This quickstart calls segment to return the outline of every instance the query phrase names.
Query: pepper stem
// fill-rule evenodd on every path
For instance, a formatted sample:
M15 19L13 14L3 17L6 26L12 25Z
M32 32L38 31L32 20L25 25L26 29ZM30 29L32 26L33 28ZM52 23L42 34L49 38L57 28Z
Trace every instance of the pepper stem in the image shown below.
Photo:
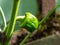
M26 17L24 16L17 16L16 19L17 21L21 21Z

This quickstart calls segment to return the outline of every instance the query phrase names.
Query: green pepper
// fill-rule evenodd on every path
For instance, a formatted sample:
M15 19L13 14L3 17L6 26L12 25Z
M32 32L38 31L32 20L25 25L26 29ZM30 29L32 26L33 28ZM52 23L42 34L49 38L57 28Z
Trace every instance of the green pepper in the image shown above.
M22 28L25 28L26 29L30 32L32 32L38 28L38 20L35 16L28 12L27 12L23 18L22 21L20 18L21 22L20 20L20 25L18 25Z

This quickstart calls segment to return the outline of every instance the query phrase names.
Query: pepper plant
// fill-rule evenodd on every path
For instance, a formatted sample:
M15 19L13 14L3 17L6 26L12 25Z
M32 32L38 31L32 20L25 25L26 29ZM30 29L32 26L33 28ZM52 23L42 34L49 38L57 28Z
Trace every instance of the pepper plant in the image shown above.
M5 25L3 31L2 29L2 33L5 33L5 41L2 43L0 43L2 45L10 45L9 42L12 36L13 31L14 33L14 28L17 20L18 21L20 22L19 26L21 27L19 28L23 28L27 29L27 31L31 32L21 41L19 45L24 45L25 42L32 33L40 26L46 21L49 17L56 9L56 7L57 9L60 5L55 6L50 12L48 12L46 16L39 22L37 18L32 14L29 12L28 12L23 16L16 16L18 15L18 11L20 4L20 0L14 0L13 8L12 11L10 20L8 24L7 25L6 20L4 14L2 10L2 8L0 8L0 9L2 16L3 21Z

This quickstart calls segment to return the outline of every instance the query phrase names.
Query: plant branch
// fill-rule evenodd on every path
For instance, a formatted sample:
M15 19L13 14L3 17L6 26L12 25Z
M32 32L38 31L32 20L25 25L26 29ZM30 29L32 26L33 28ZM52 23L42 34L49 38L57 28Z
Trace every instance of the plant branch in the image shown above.
M2 8L1 7L0 5L0 11L2 18L4 25L5 28L7 24L6 23L6 19Z
M28 39L31 34L30 32L23 40L19 45L24 45L25 41Z
M53 15L52 14L60 5L55 6L54 8L51 8L53 9L49 11L51 12L48 12L46 16L39 22L39 26L43 24L49 17L49 16Z
M16 19L18 21L22 21L23 20L25 16L17 16Z
M4 43L6 44L3 45L9 45L7 43L8 43L11 37L14 30L15 25L16 21L16 18L18 14L19 4L20 4L20 0L14 0L14 3L12 12L10 21L8 25L7 24L8 27L6 29L6 36L7 40L5 41L8 41Z
M9 37L11 36L14 30L14 28L16 21L16 17L18 14L18 10L20 2L20 0L14 0L14 3L12 12L11 17L8 28L7 29L6 36Z

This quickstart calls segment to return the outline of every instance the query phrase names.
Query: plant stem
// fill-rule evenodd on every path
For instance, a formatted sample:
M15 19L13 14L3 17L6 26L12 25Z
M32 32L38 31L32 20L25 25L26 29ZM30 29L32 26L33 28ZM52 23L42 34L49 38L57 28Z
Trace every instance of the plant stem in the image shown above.
M1 7L0 5L0 11L2 18L4 25L5 28L7 24L6 23L6 19L2 8Z
M30 32L19 45L24 45L25 41L28 39L31 34Z
M12 13L11 17L8 28L7 29L6 36L9 37L11 36L14 30L14 27L16 22L16 18L18 14L18 10L20 2L20 0L14 0L14 3Z
M49 16L53 15L52 14L60 5L55 6L53 9L52 7L52 11L51 9L49 13L48 11L48 14L39 22L39 26L43 24L49 17Z
M16 18L18 14L19 4L20 4L20 0L14 0L14 3L12 12L10 21L8 27L6 29L6 35L7 41L6 39L7 42L3 45L9 45L6 43L8 43L11 37L14 30L15 25L16 21Z
M23 20L25 16L17 16L16 19L18 21L22 21Z

